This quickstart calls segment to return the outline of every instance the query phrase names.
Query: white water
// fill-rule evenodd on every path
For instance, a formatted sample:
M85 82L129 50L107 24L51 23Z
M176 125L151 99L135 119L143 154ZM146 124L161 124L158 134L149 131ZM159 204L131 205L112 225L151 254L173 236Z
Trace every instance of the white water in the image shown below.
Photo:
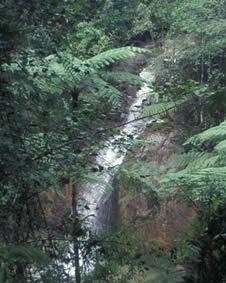
M104 142L103 147L99 152L96 158L96 164L100 166L104 169L101 173L93 175L93 179L99 178L100 182L98 183L86 183L82 189L82 198L81 202L85 202L87 207L80 210L80 212L84 217L88 219L88 225L92 230L96 231L100 229L102 224L98 217L98 210L101 204L103 197L111 188L111 184L115 171L110 169L116 168L123 163L123 161L126 155L127 149L127 145L121 145L119 146L120 140L130 137L137 138L144 130L147 124L147 120L138 120L125 125L121 127L120 133L117 135ZM125 122L133 121L139 117L142 111L143 105L143 101L149 96L153 89L150 87L150 83L154 81L154 75L150 72L145 69L140 73L140 77L148 82L149 84L144 84L142 88L137 92L136 97L129 109L128 116Z

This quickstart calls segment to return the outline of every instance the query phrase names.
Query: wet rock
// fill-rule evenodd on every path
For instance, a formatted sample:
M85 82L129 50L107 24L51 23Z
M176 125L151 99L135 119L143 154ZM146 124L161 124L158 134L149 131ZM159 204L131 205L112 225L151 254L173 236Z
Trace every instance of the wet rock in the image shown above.
M103 131L104 129L104 127L99 127L98 126L97 131Z
M120 118L123 120L127 118L127 114L125 113L121 113Z
M185 270L184 266L177 264L175 268L176 278L178 283L181 282L181 283L185 281L183 279L186 274L186 270Z
M151 49L158 47L157 46L157 44L155 42L151 42L146 44L145 43L144 48Z
M148 106L156 103L156 99L153 97L149 97L147 98L142 100L142 103L144 106Z
M143 54L140 54L136 55L134 60L136 65L144 66L147 62L147 57Z
M98 165L99 169L100 172L104 170L104 167L100 165L99 166Z
M129 84L127 82L125 85L125 89L128 96L132 98L135 98L136 96L137 91L137 87Z
M99 171L99 168L97 167L93 167L90 169L92 170L90 171L95 173Z
M128 138L133 139L134 139L134 136L129 134L130 135L127 135Z

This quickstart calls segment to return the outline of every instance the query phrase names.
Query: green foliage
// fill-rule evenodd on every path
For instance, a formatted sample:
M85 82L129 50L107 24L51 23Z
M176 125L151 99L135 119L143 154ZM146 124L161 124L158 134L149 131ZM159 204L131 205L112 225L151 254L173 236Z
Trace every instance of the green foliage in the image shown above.
M140 87L146 81L126 72L115 72L112 65L148 50L132 47L120 47L129 44L134 45L136 41L160 39L167 34L162 47L157 51L161 55L156 59L158 103L145 107L144 115L163 117L175 110L172 120L192 135L184 144L184 151L177 156L175 160L162 169L148 163L136 163L121 170L119 177L124 184L133 189L132 199L144 194L152 203L158 203L157 194L151 180L169 170L162 180L161 194L171 198L179 195L195 207L202 222L201 233L198 243L191 244L185 259L200 263L196 282L205 282L209 278L200 273L204 270L214 282L222 282L225 278L223 267L225 231L224 212L226 189L226 166L225 162L226 146L226 122L221 123L225 118L226 101L225 96L225 0L159 1L112 0L102 1L26 1L4 0L0 5L0 66L0 186L0 238L2 245L0 252L0 282L24 282L28 281L51 282L69 282L71 278L65 266L75 258L75 252L70 248L76 237L86 234L77 218L66 209L53 225L44 207L43 192L52 192L64 199L61 186L70 179L77 184L82 180L90 180L89 174L99 141L108 135L98 129L112 123L112 114L119 116L124 100L122 89L125 81ZM145 253L147 248L140 239L135 239L130 230L112 235L102 236L97 239L91 236L79 244L79 249L87 259L88 265L95 261L95 268L86 279L95 282L127 282L150 264L152 268L145 282L174 282L170 258L154 250L150 257L138 254L141 249ZM214 263L214 267L220 275L211 277L209 259ZM41 277L35 279L29 271L40 273ZM133 141L134 145L145 144L144 140ZM213 243L213 250L209 251L209 238ZM46 257L41 250L48 254L50 261ZM163 272L159 271L158 266L163 267ZM31 241L36 248L29 245Z
M97 246L96 253L99 254L95 267L96 268L84 277L84 283L95 282L109 282L122 283L126 282L130 283L143 282L141 283L150 282L156 282L161 283L166 282L170 282L174 283L176 279L174 271L172 273L173 266L172 261L170 258L170 252L166 249L157 241L144 241L137 235L136 231L120 227L115 229L110 235L102 234L99 239L100 241Z
M70 46L73 51L76 55L80 57L87 58L98 54L104 51L110 47L112 46L111 39L107 36L105 34L103 30L104 29L100 29L96 28L92 22L81 22L76 26L76 31L74 37L69 41L71 41Z
M144 269L143 254L145 250L141 243L139 238L135 233L131 234L129 230L121 228L116 229L109 234L99 234L97 248L95 252L96 258L95 264L95 268L88 274L84 278L84 282L98 282L102 283L107 282L129 282L132 277L136 274L140 272Z
M112 72L111 75L102 71L102 69L116 62L133 56L137 53L142 53L146 51L143 49L132 47L125 47L123 48L113 49L99 54L93 57L83 61L76 58L69 53L61 53L57 55L50 55L44 59L44 66L41 66L40 70L46 70L42 82L40 82L40 77L37 83L42 87L42 91L61 92L76 92L73 90L77 89L77 92L89 93L97 95L101 98L107 99L115 106L119 106L121 96L122 96L121 92L109 82L113 79L114 81L123 79L124 80L130 79L135 80L141 84L143 82L137 76L126 73L120 73L120 74ZM33 73L38 71L36 66L34 71L34 67L31 72ZM43 89L43 87L48 87L48 89Z
M1 5L6 13L1 27L1 37L4 43L1 47L0 61L1 65L0 126L0 148L1 156L0 167L1 171L0 178L1 189L0 198L0 211L1 241L5 247L11 246L2 250L2 258L11 265L1 273L2 277L6 275L9 282L22 282L35 280L34 275L28 272L30 268L42 274L43 278L39 278L41 282L69 282L69 275L65 264L73 260L74 254L70 253L71 237L77 235L80 223L75 230L69 212L70 207L64 207L66 201L62 191L62 184L70 179L76 183L85 177L90 170L91 158L96 152L96 146L100 140L101 134L97 134L99 126L109 124L108 115L110 111L117 113L121 105L122 96L121 87L116 85L117 75L113 78L108 71L112 64L145 51L139 48L129 47L114 49L101 53L95 50L86 53L85 49L89 49L92 39L87 37L88 44L84 44L84 48L80 53L71 46L73 38L72 34L79 18L83 17L85 12L79 1L75 6L73 1L42 1L38 3L21 1L17 7L15 1L5 1ZM43 196L43 192L47 192L47 196L61 197L62 205L62 211L56 220L57 224L53 225L51 217L48 213L51 206ZM35 249L25 246L31 241L50 256L50 261L46 267L35 267L35 263L45 263L45 257ZM94 7L90 0L83 3L89 7ZM84 59L77 58L74 53L84 57ZM82 38L82 34L77 33L77 38ZM130 77L134 80L139 81L134 75ZM126 72L123 78L129 77ZM60 237L62 242L55 240ZM89 54L96 55L90 58ZM10 14L9 19L5 17Z
M140 1L137 7L136 12L136 17L134 18L132 31L134 36L141 37L145 35L151 39L155 40L160 38L164 36L168 29L170 25L171 21L171 11L173 7L173 1L165 1L159 0L161 1Z
M214 282L222 280L225 276L224 271L220 271L221 267L218 268L218 272L211 270L211 266L217 264L218 260L224 261L224 252L219 252L223 244L215 241L217 229L224 230L224 225L221 221L224 209L226 197L226 189L225 185L226 181L225 152L224 148L225 142L224 129L225 121L218 126L213 127L190 138L184 143L185 149L187 149L184 153L177 156L176 159L169 164L169 168L173 168L173 172L166 174L162 180L160 193L164 196L171 198L179 197L188 202L195 209L199 221L199 225L196 229L195 235L193 235L193 239L188 240L183 251L183 260L191 264L186 276L192 282ZM208 246L212 240L213 246ZM212 262L210 267L209 262Z
M206 56L209 55L211 59L211 56L216 56L218 52L222 52L222 49L224 45L225 35L224 36L225 26L225 12L223 8L225 4L225 1L200 0L198 1L190 1L189 3L185 2L176 9L175 9L173 13L174 21L172 27L174 34L183 33L189 38L191 43L193 42L193 50L189 50L184 52L191 52L190 56L196 56L192 59L195 60L201 56L202 54ZM179 55L183 57L183 54Z
M131 30L132 26L132 22L134 17L134 11L137 6L137 1L133 0L131 1L127 0L123 0L119 1L119 0L114 1L110 0L106 0L104 4L103 8L100 15L98 19L98 23L101 23L104 29L107 36L111 36L113 40L116 45L124 43L124 44L128 44L129 40L130 40L131 36L128 30Z
M184 102L184 100L175 102L165 102L154 104L145 108L144 115L147 116L154 116L159 115L161 118L161 116L165 117L168 111L173 111L177 110L177 108L180 104Z
M188 146L203 147L203 146L211 149L219 143L221 145L217 148L219 149L222 148L223 144L222 142L223 142L226 136L226 122L224 121L219 125L215 127L213 127L203 132L188 139L184 144L186 146Z
M0 282L3 283L8 282L10 272L11 269L23 268L28 265L32 266L36 265L43 265L48 263L48 259L47 255L37 248L34 247L30 245L16 245L18 246L13 246L1 247L0 250Z
M18 262L25 262L32 263L34 262L38 264L43 264L48 261L46 260L48 259L46 255L38 249L34 247L30 246L25 246L20 245L13 247L14 246L5 247L1 247L0 252L1 261L8 264Z
M225 1L200 0L196 1L193 1L181 1L173 8L171 16L171 25L162 50L163 52L159 58L162 63L161 70L167 68L171 74L173 73L180 77L184 75L192 75L198 81L202 82L207 81L213 81L212 76L216 71L224 75L224 69L222 63L224 60L225 34Z
M111 81L124 82L128 82L132 84L132 85L141 86L145 83L149 83L148 82L142 79L138 76L130 73L124 72L118 72L114 71L116 72L107 72L102 75L108 80Z
M195 202L200 202L205 204L211 203L214 208L218 207L224 200L226 195L225 192L225 185L226 175L224 157L225 153L224 146L225 137L224 133L225 121L218 126L213 127L188 139L183 145L191 149L189 151L178 156L170 165L179 169L179 171L175 173L170 173L163 181L163 186L171 193L181 193L185 195L188 200L192 200Z
M144 53L145 51L148 52L148 50L145 50L141 48L133 47L125 47L123 48L118 48L103 52L85 61L85 64L91 67L92 68L99 69L109 65L117 61L122 60L127 58L132 57L137 53Z

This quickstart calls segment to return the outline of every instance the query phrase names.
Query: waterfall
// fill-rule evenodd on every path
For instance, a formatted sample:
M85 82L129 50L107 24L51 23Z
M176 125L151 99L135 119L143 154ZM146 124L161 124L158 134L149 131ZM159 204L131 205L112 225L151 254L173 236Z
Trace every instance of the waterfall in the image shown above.
M102 168L103 168L101 175L97 173L93 174L93 178L99 178L101 182L95 183L87 183L82 188L81 207L80 212L87 220L88 218L87 225L94 231L100 231L103 227L103 214L112 213L105 211L98 212L103 202L112 190L111 188L113 179L118 167L122 164L127 152L127 146L122 144L119 148L120 140L131 138L135 139L141 135L145 128L148 120L136 120L140 115L143 108L144 102L153 90L149 84L154 81L154 76L152 72L145 69L140 73L140 77L150 83L145 83L141 89L137 92L136 97L129 109L128 114L125 125L120 128L120 133L112 137L105 141L96 158L96 164ZM136 121L126 124L126 123L135 120ZM86 204L85 207L84 209L84 203Z

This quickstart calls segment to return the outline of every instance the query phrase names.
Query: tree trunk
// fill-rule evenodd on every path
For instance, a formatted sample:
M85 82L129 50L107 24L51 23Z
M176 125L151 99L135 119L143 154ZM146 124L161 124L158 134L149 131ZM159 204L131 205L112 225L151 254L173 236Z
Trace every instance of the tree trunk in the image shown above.
M72 229L73 245L74 258L75 274L75 283L81 283L81 275L79 257L79 244L77 236L79 219L78 220L77 201L77 194L76 185L74 184L72 184L72 209L73 225Z
M78 243L77 238L75 238L73 242L74 256L75 273L75 283L81 283L81 274L80 270L79 255L79 241Z
M78 233L79 220L77 208L77 191L76 184L73 183L72 186L72 197L71 199L72 203L71 203L73 222L72 232L73 242L74 262L75 272L75 283L81 283L81 274L79 258L79 248ZM72 108L73 110L77 108L78 106L78 101L79 93L78 89L75 88L73 93L72 94Z
M79 90L75 88L71 95L72 95L72 108L73 110L77 108L78 106L79 91Z

